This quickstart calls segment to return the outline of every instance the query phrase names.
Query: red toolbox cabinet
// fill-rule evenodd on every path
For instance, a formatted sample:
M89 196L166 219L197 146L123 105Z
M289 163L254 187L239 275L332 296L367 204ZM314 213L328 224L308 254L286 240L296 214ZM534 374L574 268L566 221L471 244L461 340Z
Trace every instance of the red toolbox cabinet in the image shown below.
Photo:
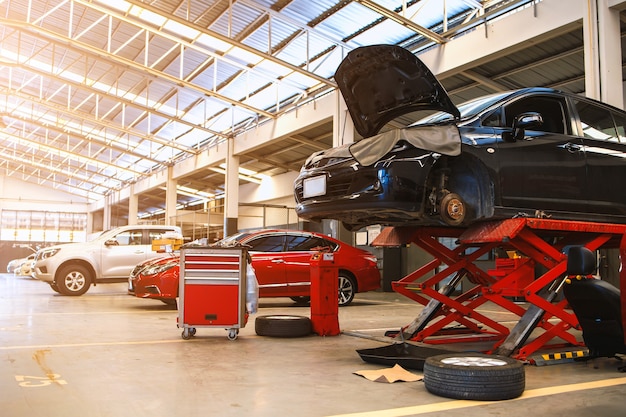
M181 248L180 263L178 327L183 327L182 338L188 339L194 336L198 327L215 327L224 328L229 331L228 338L232 340L236 339L239 329L244 327L246 323L246 282L247 252L246 248L240 247L221 248L216 247Z

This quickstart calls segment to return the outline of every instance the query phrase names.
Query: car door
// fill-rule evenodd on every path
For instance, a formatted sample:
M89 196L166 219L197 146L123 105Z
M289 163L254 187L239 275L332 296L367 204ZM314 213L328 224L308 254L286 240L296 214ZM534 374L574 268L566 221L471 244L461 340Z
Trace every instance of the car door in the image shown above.
M617 185L626 175L626 114L616 109L610 109L599 104L580 99L573 99L578 114L580 123L579 127L582 132L587 164L587 177L586 192L589 204L588 211L592 213L626 215L626 194L618 191Z
M318 249L331 247L324 239L313 235L293 233L287 233L286 238L286 250L283 255L284 262L286 273L286 280L291 296L310 296L310 283L311 279L310 264L311 258Z
M585 155L581 138L571 134L572 128L571 118L564 97L540 95L526 97L507 104L503 109L506 128L501 131L502 138L497 148L500 170L500 189L503 206L528 210L547 210L585 211L587 205L584 191L586 184ZM530 129L525 129L523 137L513 138L510 133L515 116L529 112L541 113L543 125Z
M122 231L102 244L103 246L100 251L101 273L101 278L128 278L133 267L147 258L147 254L151 251L151 246L144 241L144 233L148 231L139 228Z
M249 252L251 256L253 266L259 286L259 294L261 297L282 296L289 296L285 274L285 262L283 256L285 235L282 233L272 233L253 237L242 243L250 246Z

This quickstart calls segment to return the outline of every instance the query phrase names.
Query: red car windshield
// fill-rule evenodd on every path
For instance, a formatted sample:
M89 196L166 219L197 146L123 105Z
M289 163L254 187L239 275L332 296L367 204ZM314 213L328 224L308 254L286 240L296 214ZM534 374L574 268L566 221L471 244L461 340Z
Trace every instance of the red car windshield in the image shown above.
M249 235L249 233L241 232L243 233L238 233L227 237L218 241L213 244L215 246L224 247L228 247L237 245L244 238Z

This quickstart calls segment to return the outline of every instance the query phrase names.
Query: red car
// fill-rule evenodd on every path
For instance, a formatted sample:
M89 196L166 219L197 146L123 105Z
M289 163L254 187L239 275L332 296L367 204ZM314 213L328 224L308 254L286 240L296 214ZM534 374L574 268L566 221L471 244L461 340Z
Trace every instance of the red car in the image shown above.
M380 273L378 269L376 257L369 252L352 246L320 233L288 230L263 230L261 231L239 233L216 243L215 245L231 245L235 242L248 245L253 267L256 273L260 297L289 297L297 302L308 302L310 295L310 259L313 253L321 248L325 248L334 253L334 262L339 268L339 305L344 306L351 303L356 293L380 289ZM174 256L149 260L137 265L133 270L129 278L129 294L142 298L151 298L160 300L167 304L175 304L179 286L179 256Z

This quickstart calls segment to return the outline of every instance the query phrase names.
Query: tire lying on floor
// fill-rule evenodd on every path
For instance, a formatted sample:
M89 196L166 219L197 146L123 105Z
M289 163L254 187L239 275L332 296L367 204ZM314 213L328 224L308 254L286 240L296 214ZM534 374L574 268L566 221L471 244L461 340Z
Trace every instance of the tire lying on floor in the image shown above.
M312 327L310 318L304 316L286 315L268 315L264 316L258 316L255 320L255 328L256 334L261 336L284 337L300 337L309 335L312 331Z
M456 399L477 400L487 401L512 399L520 396L525 388L525 371L522 363L514 359L503 356L464 352L433 356L426 359L423 370L425 387L430 392L439 396Z

